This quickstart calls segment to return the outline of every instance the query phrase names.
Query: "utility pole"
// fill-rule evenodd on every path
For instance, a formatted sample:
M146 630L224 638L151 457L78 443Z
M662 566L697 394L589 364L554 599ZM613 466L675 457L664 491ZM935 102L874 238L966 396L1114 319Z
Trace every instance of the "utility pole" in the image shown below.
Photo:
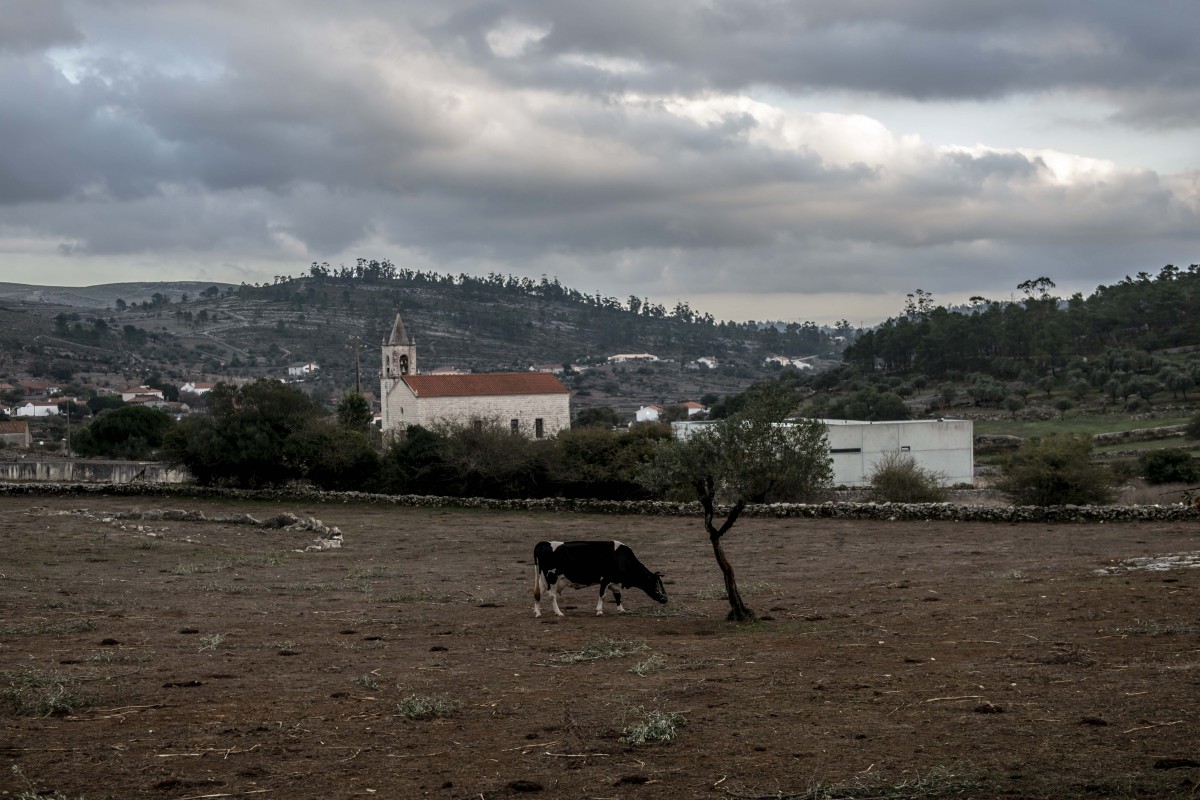
M361 395L360 380L360 370L359 351L360 337L356 335L351 337L354 342L355 362L355 392Z

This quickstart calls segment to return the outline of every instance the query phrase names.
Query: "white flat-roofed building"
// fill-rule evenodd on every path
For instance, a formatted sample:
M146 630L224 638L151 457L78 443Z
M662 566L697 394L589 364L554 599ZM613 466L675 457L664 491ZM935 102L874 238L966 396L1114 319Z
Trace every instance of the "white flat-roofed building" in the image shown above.
M883 456L895 452L911 455L922 469L944 474L946 485L974 484L973 424L972 420L908 420L871 422L865 421L824 419L833 465L833 485L862 486L870 484L870 475ZM675 436L684 437L715 422L679 421L671 423Z

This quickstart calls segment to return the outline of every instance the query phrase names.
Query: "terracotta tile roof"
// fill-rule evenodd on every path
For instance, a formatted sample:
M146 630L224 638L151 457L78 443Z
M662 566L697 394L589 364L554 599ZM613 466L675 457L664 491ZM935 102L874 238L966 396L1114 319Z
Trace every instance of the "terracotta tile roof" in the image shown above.
M492 373L488 374L443 375L408 375L403 379L418 397L485 396L543 394L568 394L569 390L553 375L548 373Z
M0 434L18 434L25 433L28 429L28 423L24 421L13 421L0 421Z

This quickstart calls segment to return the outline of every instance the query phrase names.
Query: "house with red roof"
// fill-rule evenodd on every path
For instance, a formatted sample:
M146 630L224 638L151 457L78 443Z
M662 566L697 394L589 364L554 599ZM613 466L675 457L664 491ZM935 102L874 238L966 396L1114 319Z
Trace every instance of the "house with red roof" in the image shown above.
M380 389L381 427L384 432L402 432L407 425L433 426L441 422L465 424L475 421L493 422L520 434L533 438L549 437L570 426L569 390L553 374L536 372L468 374L418 374L415 340L408 336L398 313L388 340L383 344Z

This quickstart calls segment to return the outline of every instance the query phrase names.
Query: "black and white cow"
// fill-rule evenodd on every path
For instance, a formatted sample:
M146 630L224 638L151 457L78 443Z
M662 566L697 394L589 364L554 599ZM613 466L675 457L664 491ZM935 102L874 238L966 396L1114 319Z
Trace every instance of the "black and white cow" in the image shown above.
M541 617L540 603L543 592L548 593L555 615L564 616L557 603L558 592L567 585L577 588L599 584L599 594L596 609L597 616L603 614L604 592L610 587L619 612L625 611L621 603L621 588L639 588L660 604L668 601L660 573L652 572L639 561L630 547L618 541L607 541L539 542L534 549L535 580L533 592L535 617Z

